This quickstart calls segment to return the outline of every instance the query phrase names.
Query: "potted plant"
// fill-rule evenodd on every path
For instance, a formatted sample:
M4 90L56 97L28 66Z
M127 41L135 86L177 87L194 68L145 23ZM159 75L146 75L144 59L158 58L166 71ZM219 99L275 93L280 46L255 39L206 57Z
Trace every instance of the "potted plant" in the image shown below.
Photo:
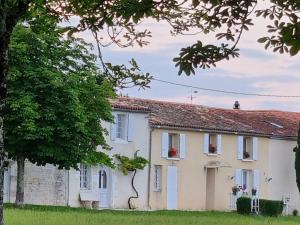
M233 186L232 189L232 193L233 195L237 195L237 194L240 190L241 189L237 186Z
M244 152L243 154L244 158L249 158L250 156L251 155L247 152Z
M176 157L177 155L177 149L172 147L169 151L168 153L168 157Z
M211 153L215 153L216 151L216 146L213 144L209 144L209 152Z
M257 190L257 189L253 187L251 191L252 192L252 196L256 196Z

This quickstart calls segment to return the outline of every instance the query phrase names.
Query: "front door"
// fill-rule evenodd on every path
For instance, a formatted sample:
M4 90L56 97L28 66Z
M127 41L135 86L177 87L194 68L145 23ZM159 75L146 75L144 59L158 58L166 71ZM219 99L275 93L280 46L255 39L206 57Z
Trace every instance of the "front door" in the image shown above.
M99 188L100 198L99 203L101 208L108 208L109 206L109 173L108 169L103 167L99 171Z
M214 210L215 204L215 181L216 169L214 168L208 168L206 172L207 172L206 175L206 210Z
M177 188L177 167L175 166L168 166L168 170L167 175L168 175L167 180L167 209L168 209L172 210L177 209Z

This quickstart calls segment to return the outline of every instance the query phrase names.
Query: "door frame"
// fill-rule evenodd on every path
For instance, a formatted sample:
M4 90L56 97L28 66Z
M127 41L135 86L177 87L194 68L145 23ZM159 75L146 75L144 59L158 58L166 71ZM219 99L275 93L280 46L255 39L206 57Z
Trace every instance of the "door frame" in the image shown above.
M109 208L111 205L112 187L112 183L111 180L112 180L111 176L112 176L111 170L107 167L103 166L99 166L97 172L98 185L99 201L99 207L102 208ZM100 171L105 171L106 175L106 193L107 205L103 206L100 198L101 198L101 194L104 192L101 192L100 183Z

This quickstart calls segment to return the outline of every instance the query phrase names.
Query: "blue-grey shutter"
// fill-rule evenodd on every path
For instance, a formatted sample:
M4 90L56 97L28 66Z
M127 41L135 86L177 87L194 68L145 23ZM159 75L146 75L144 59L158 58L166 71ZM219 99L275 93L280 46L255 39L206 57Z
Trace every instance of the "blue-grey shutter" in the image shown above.
M185 158L186 152L186 139L185 134L180 134L180 150L179 148L180 152L180 158L183 159Z
M237 159L243 159L243 136L238 136L237 147Z
M128 114L127 130L127 141L132 142L134 138L134 115L131 113Z
M242 186L242 170L240 169L236 169L235 176L235 185L238 186Z
M221 154L222 152L222 135L218 134L217 137L217 154Z
M163 134L162 132L162 156L163 158L167 158L168 157L169 145L169 134L164 132Z
M203 142L204 140L203 145L203 152L206 154L208 154L209 150L209 134L205 133L204 135L204 139Z
M260 174L259 170L253 170L253 187L257 189L257 195L259 195L260 183Z
M253 137L252 141L253 151L253 160L258 160L258 138L257 137Z
M111 124L110 135L111 140L114 141L116 139L117 127L116 121L117 119L117 115L114 113L113 112L114 120Z

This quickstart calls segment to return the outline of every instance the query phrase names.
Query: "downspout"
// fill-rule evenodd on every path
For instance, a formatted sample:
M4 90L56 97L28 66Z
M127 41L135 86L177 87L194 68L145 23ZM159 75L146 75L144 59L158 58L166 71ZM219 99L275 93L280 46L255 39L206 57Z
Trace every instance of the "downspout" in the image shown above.
M69 202L70 196L69 196L70 194L70 189L69 191L70 186L69 182L70 184L70 170L66 170L67 176L67 180L66 184L67 182L66 187L66 206L68 206L69 208L70 204Z
M148 174L148 191L147 195L148 193L147 199L148 197L148 209L151 209L150 202L150 195L151 187L150 183L151 179L150 177L151 173L151 163L152 159L151 161L152 153L152 136L153 128L150 128L149 143L149 159Z

